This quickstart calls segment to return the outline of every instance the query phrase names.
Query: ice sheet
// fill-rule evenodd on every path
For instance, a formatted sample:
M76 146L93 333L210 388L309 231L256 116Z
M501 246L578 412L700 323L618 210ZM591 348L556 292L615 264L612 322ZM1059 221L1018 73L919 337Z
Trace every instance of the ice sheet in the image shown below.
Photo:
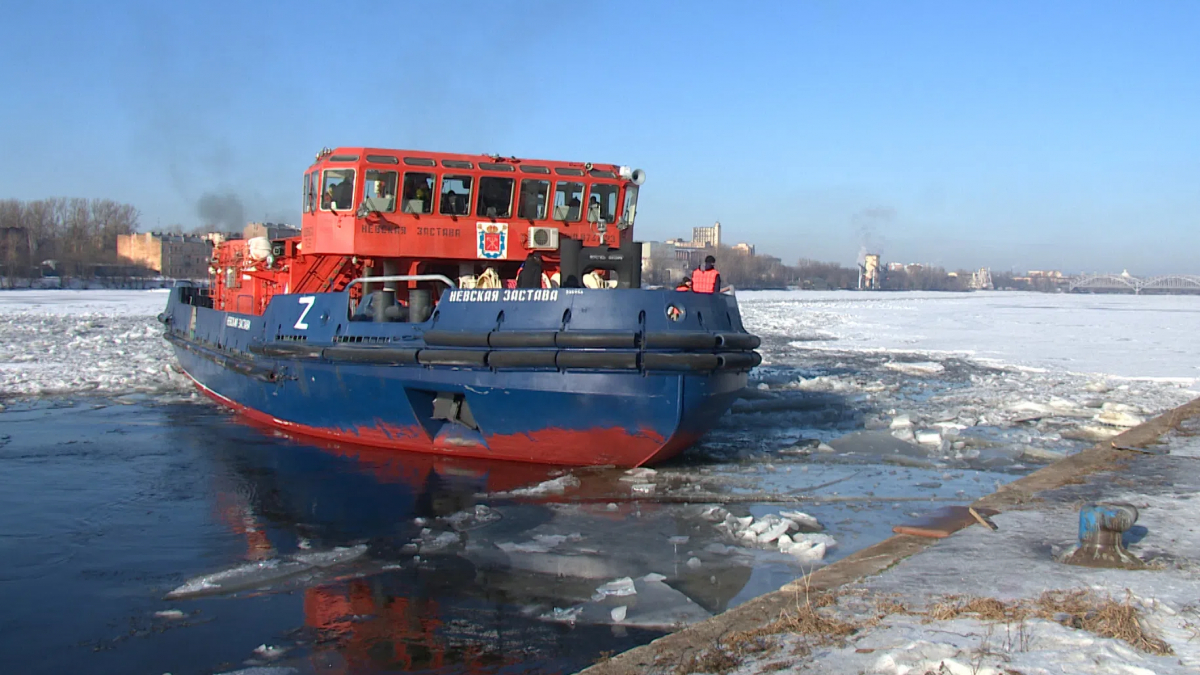
M764 335L816 341L804 343L807 348L953 354L1030 367L1135 378L1180 378L1191 381L1200 376L1200 344L1191 337L1200 332L1200 295L1104 295L1003 292L950 293L919 292L897 293L859 292L752 292L738 292L738 300L747 326Z

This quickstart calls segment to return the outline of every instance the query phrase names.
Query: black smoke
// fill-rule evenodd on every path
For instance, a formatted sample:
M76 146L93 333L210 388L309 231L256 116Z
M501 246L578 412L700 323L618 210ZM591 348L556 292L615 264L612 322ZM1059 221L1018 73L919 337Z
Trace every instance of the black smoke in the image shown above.
M245 213L245 207L240 197L232 193L217 194L209 192L202 195L196 203L196 211L201 220L203 225L219 228L224 231L241 231L246 224Z

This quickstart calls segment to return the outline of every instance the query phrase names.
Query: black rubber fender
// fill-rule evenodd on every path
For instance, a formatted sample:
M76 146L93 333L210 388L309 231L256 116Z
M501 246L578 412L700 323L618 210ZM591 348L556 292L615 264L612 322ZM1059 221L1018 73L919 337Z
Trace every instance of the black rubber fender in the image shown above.
M717 369L719 365L718 355L711 353L658 353L648 352L643 355L642 363L645 370L694 371L711 371Z
M668 332L646 332L644 340L645 349L713 350L718 345L718 336L712 333L689 331Z
M717 347L732 350L750 350L757 349L761 344L761 340L758 336L747 333L724 333L717 335Z
M488 345L493 348L554 348L556 344L556 331L494 331L488 335Z
M488 352L487 365L492 368L557 368L557 352L552 350L505 350Z
M302 343L272 342L274 343L252 343L247 350L255 354L270 357L317 359L321 358L324 347Z
M485 332L457 331L443 330L430 330L425 332L423 337L426 345L433 346L468 347L488 347L489 334Z
M484 350L446 349L422 349L417 352L416 357L417 362L423 365L472 367L486 367L488 352Z
M741 370L749 370L761 364L762 360L762 356L756 352L751 351L749 352L731 352L718 354L718 368L724 369Z
M196 354L224 368L264 382L273 382L277 380L277 374L273 370L257 364L249 359L218 352L177 336L167 335L166 339L173 344Z
M638 352L589 351L558 351L556 361L559 369L597 369L620 370L636 370L638 366Z
M630 331L612 332L590 331L561 331L556 334L556 347L572 349L633 349L637 347L637 333Z
M348 345L339 345L331 347L327 347L322 350L322 357L332 361L355 363L389 365L409 365L417 363L418 350L406 348Z

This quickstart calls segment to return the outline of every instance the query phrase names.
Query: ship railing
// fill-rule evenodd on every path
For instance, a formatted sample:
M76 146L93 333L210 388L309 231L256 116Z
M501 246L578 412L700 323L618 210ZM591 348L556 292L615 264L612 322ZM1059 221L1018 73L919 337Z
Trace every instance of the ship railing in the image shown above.
M359 283L370 284L381 282L414 281L441 281L453 289L457 288L455 282L448 277L440 274L420 274L416 275L395 275L362 277L354 279L347 284L344 290L348 290L352 286Z

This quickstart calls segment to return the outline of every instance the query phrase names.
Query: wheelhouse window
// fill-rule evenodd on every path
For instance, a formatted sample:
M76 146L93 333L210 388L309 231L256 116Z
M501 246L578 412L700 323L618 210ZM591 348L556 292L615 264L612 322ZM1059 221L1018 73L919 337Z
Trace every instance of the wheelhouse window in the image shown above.
M619 226L625 228L633 225L635 219L638 193L639 189L637 185L627 185L621 219Z
M432 197L436 178L435 174L430 173L406 172L404 176L403 205L402 212L410 214L432 214Z
M302 213L307 213L311 210L312 194L311 184L312 180L312 173L310 172L303 175L302 198Z
M473 183L473 176L445 175L442 178L439 211L442 215L463 216L469 215Z
M592 184L591 189L591 196L589 200L589 209L594 205L599 207L599 220L610 224L616 222L617 202L619 189L618 185Z
M353 209L355 172L353 169L328 169L323 172L321 210L332 211L344 211Z
M364 181L363 205L369 212L390 213L395 211L396 193L396 186L399 172L369 169L365 172Z
M511 213L514 179L485 176L480 178L476 215L494 218L511 218Z
M518 205L518 218L533 220L542 220L546 218L550 187L550 182L546 180L532 180L526 179L521 181L520 193Z
M320 172L314 169L309 175L309 182L307 187L308 195L308 212L315 212L318 208L319 195L321 194L320 183Z
M554 199L553 220L569 222L576 222L580 220L582 202L584 195L584 184L580 182L567 182L561 181L557 183Z

